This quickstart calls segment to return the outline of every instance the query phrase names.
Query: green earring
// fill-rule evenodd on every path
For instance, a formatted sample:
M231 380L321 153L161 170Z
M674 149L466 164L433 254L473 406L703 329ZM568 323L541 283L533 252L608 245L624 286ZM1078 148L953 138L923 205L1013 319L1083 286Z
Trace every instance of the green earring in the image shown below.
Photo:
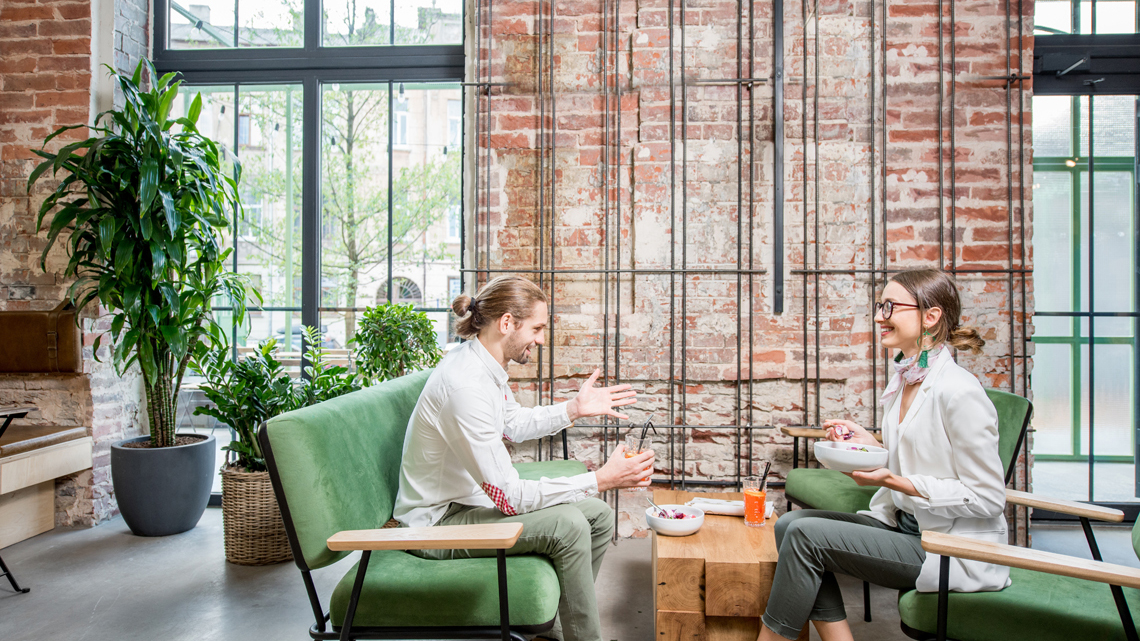
M918 366L921 368L928 368L928 355L929 349L924 348L921 352L918 361ZM924 331L922 336L933 336L928 331ZM922 347L923 340L920 337L919 346Z

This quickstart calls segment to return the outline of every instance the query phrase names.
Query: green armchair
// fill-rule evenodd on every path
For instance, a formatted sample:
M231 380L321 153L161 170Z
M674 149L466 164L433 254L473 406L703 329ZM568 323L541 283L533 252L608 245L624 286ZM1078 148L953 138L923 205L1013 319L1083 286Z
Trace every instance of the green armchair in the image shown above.
M495 638L523 640L524 636L552 628L560 595L556 574L548 558L536 555L504 556L519 534L496 525L463 526L460 533L449 527L382 529L391 519L397 489L404 437L408 421L430 372L420 372L273 418L260 427L259 437L295 558L316 620L309 633L313 639L428 639ZM331 595L329 612L324 611L311 573L339 561L356 549L362 552L361 559L340 581ZM585 465L572 460L519 465L523 478L551 477L585 472ZM405 550L455 548L499 549L497 558L427 560Z
M1122 511L1077 502L1049 499L1032 494L1007 490L1007 502L1077 516L1081 521L1094 560L981 541L965 537L934 532L922 533L923 548L930 554L941 554L939 593L922 593L912 590L899 594L900 627L909 637L920 640L953 638L959 641L1041 641L1082 639L1137 641L1138 634L1134 621L1140 614L1140 569L1103 563L1089 520L1122 522ZM1012 584L999 592L950 593L946 587L951 556L1010 566ZM1140 521L1132 529L1133 550L1140 558Z
M789 503L805 508L853 513L868 509L870 501L878 488L860 486L843 473L822 468L799 468L797 455L786 479L785 493ZM1005 481L1007 485L1012 478L1018 451L1021 447L1032 416L1032 403L1021 396L987 388L986 392L998 413L999 451L1005 470ZM822 430L806 430L802 428L787 428L784 432L796 439L798 448L798 439L810 436L822 436ZM864 582L864 621L871 621L869 584Z

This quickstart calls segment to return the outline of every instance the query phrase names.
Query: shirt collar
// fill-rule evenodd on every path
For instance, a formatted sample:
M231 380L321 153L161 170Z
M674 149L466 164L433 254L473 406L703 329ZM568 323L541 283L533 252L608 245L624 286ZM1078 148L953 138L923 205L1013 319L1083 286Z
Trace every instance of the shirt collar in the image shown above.
M488 351L476 337L468 342L473 344L472 349L474 352L487 368L495 381L500 385L506 384L508 380L508 374L502 366Z

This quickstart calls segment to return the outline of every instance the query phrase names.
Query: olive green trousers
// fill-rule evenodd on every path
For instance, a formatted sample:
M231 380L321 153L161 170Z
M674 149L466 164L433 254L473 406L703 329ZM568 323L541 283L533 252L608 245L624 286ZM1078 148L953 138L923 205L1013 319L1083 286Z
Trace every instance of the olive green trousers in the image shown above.
M600 623L594 584L606 550L611 541L615 524L612 508L601 499L591 498L579 502L562 504L515 516L507 516L495 508L475 507L453 504L436 525L457 525L518 522L523 524L523 530L516 544L507 551L507 555L538 554L550 558L559 580L561 595L554 630L542 635L566 641L601 641ZM425 558L446 559L495 556L495 550L423 550L413 552Z
M898 590L913 589L925 559L919 529L913 517L901 511L897 513L899 527L893 528L871 517L841 512L808 509L788 512L779 518L774 526L779 558L766 611L762 618L764 625L784 638L795 639L808 620L831 622L844 620L846 616L841 591L833 573L845 574L871 583Z

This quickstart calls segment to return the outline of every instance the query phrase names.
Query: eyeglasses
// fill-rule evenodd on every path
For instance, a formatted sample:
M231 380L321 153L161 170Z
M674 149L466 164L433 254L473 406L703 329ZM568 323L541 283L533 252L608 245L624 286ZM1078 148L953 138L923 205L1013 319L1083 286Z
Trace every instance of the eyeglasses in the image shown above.
M895 307L916 308L920 307L916 304L910 304L897 302L888 300L889 301L876 303L874 307L876 316L881 313L884 320L891 318Z

